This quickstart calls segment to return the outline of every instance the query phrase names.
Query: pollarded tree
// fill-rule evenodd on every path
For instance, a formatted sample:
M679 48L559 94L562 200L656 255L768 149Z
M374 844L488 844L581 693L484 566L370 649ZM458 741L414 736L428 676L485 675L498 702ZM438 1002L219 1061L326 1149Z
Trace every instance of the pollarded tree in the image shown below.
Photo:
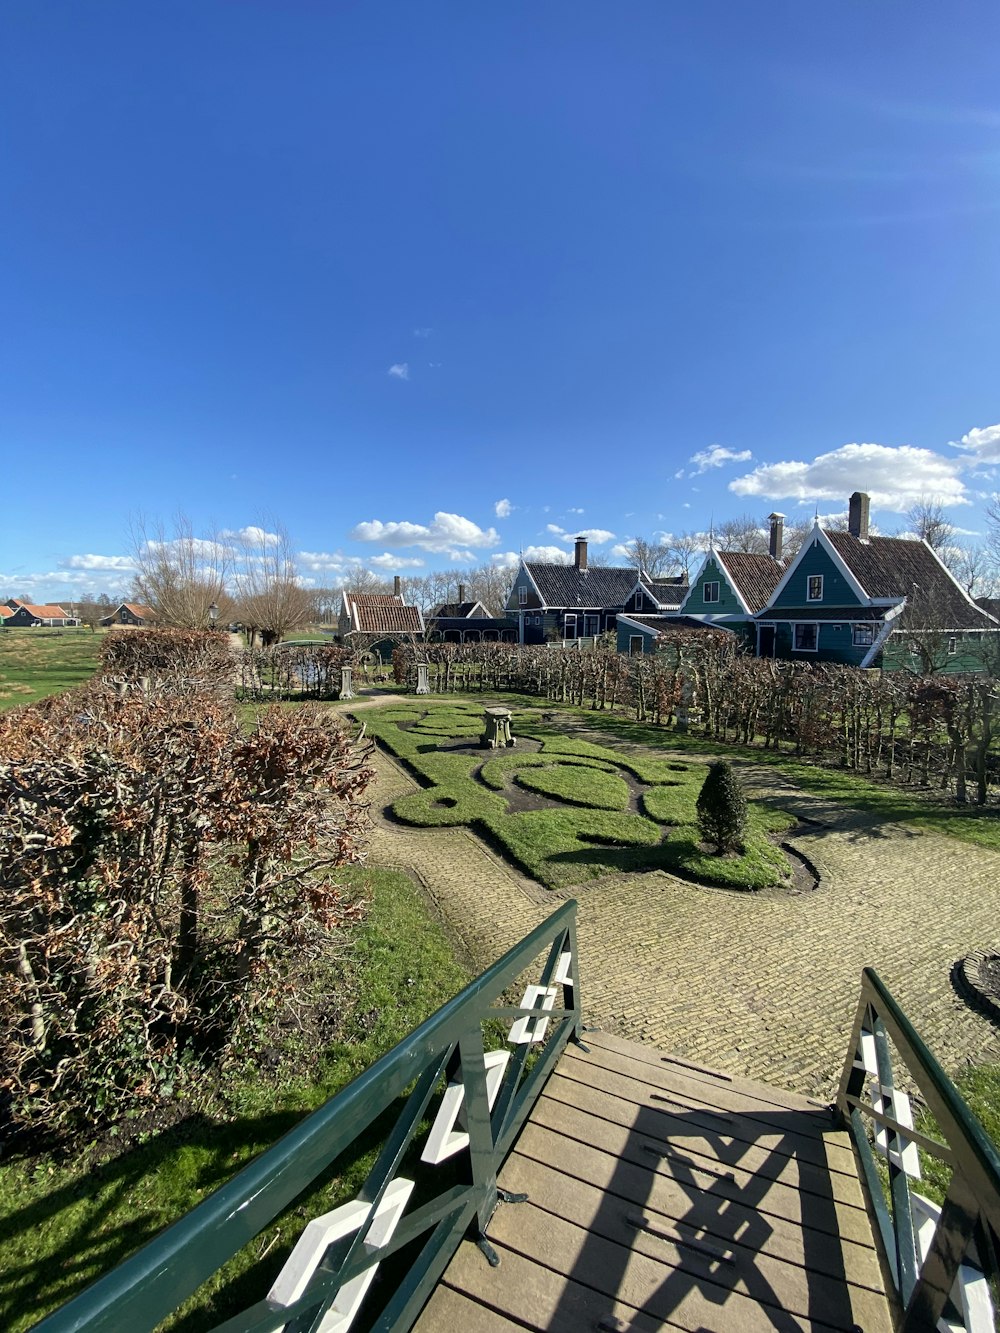
M239 557L234 579L237 617L253 636L259 632L264 648L280 642L290 633L309 624L313 616L313 595L300 585L294 563L290 538L282 526L272 523L273 532L260 525L244 528L239 535Z
M718 855L740 850L748 816L747 801L739 779L729 763L725 761L718 761L711 764L696 805L699 828L704 841L713 846Z
M226 623L231 607L226 588L232 557L232 549L217 536L196 537L190 521L181 514L175 519L172 536L159 524L150 534L141 518L132 525L131 538L136 570L133 588L134 599L154 610L157 625L176 629L208 629L216 616Z

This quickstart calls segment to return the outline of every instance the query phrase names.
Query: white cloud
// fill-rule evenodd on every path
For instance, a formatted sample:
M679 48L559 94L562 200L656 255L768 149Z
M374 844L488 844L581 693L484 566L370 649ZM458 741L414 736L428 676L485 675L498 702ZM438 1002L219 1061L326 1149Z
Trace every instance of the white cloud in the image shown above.
M957 442L951 442L953 447L966 451L974 455L977 461L986 462L1000 462L1000 423L983 428L974 428L968 432Z
M590 543L598 545L603 544L614 539L616 535L614 532L602 529L594 528L579 531L574 535L585 539Z
M573 558L572 554L559 547L551 546L532 545L524 548L523 553L511 551L495 554L491 558L491 563L500 568L512 568L517 566L522 554L526 561L543 563L564 564L571 564Z
M253 547L277 545L280 540L279 534L270 533L258 526L249 525L237 530L224 529L219 535L222 539L239 541Z
M693 475L698 475L712 468L717 468L728 462L748 462L752 457L752 452L748 450L734 451L716 444L691 456L688 462L694 466ZM683 474L677 473L678 477Z
M367 563L381 570L421 569L426 563L420 558L404 558L389 552L381 555L369 558Z
M633 558L633 552L630 544L623 544L619 543L610 549L609 555L616 560L622 561L627 564L632 562Z
M71 556L58 562L62 569L83 570L93 570L129 572L134 571L136 567L134 556L106 556L95 554L80 554Z
M379 543L392 548L413 546L432 552L447 553L459 548L479 548L496 546L500 539L494 528L484 530L470 520L461 516L440 511L434 514L433 523L426 525L406 521L382 523L379 519L360 523L349 533L353 540Z
M815 458L812 462L788 461L758 467L748 474L729 482L729 490L738 495L775 499L790 498L802 502L813 500L846 500L853 491L862 490L869 494L874 507L901 513L923 498L930 496L944 505L969 503L959 474L960 460L945 458L928 449L905 446L895 447L869 443L851 443Z
M10 596L21 597L36 604L63 604L67 601L79 600L105 593L114 596L125 596L131 585L133 572L129 569L102 571L85 568L63 569L51 571L8 574L0 572L0 591L4 597Z
M297 553L297 563L314 573L329 573L340 574L344 572L356 562L339 551L334 553L301 551Z
M426 339L430 337L433 331L432 327L428 326L420 326L413 329L413 336L420 339Z
M581 515L586 511L582 508L572 508L572 507L567 510L567 513Z
M567 535L565 529L558 525L551 523L546 525L546 531L551 534L563 537Z
M494 507L495 515L499 518L506 518L510 516L513 507L509 499L504 498L495 502Z
M387 375L405 381L409 379L409 364L405 362L403 363L395 363L388 368Z

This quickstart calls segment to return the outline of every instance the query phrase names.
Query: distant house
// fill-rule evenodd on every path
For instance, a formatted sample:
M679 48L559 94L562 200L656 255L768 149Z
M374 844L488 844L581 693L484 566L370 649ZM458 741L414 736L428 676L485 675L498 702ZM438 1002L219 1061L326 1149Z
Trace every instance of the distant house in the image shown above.
M816 524L756 618L758 655L868 667L950 673L983 671L1000 650L1000 623L968 596L925 541L875 536L869 534L869 496L857 491L850 498L847 532L826 530Z
M384 661L389 659L394 647L401 643L422 641L424 637L425 627L421 611L416 605L406 605L400 593L386 594L357 594L345 590L342 595L338 624L338 636L346 646L357 646L376 653Z
M588 566L587 540L576 538L573 564L556 564L521 560L505 608L509 620L516 622L518 643L537 644L553 641L573 641L597 636L616 627L616 618L635 586L637 575L634 567Z
M679 609L679 614L738 634L753 649L756 639L755 616L767 603L784 574L785 567L782 561L783 515L771 514L768 554L717 549L713 541Z
M666 613L676 612L685 599L689 589L687 575L680 575L654 579L644 572L640 572L624 604L623 613L656 616Z
M517 625L506 617L492 617L482 602L477 600L472 601L465 599L465 585L459 584L457 602L439 604L426 618L426 636L428 642L469 643L487 641L504 641L513 642L517 640Z
M3 622L5 627L24 627L39 626L56 627L73 626L79 624L79 620L60 606L51 604L31 604L19 599L12 598L7 601Z
M123 603L107 616L100 619L99 624L103 626L120 625L125 625L141 627L151 625L155 619L155 613L152 608L139 604Z
M659 651L669 646L672 636L676 637L679 630L699 630L707 633L726 634L727 630L722 627L711 624L692 616L676 615L633 615L619 614L617 618L617 648L619 652L631 656Z

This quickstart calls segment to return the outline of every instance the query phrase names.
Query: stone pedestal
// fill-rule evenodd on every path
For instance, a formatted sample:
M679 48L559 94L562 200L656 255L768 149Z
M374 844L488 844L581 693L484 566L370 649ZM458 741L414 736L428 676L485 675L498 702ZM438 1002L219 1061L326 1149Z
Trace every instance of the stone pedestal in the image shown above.
M352 680L353 668L349 665L344 665L341 669L341 680L340 699L342 700L355 698L352 686Z
M430 690L428 680L428 664L424 663L417 663L417 683L415 693L418 695L429 694Z
M514 746L516 742L511 733L511 710L501 707L492 707L484 710L485 724L485 731L481 738L481 747L491 749Z

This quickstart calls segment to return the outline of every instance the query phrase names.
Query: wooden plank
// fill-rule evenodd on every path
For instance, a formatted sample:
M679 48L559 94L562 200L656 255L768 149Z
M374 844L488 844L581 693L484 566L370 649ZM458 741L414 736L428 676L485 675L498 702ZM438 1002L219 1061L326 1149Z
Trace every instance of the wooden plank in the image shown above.
M745 1117L733 1112L717 1112L622 1074L594 1066L581 1067L577 1062L563 1062L546 1084L545 1095L624 1123L640 1123L644 1133L665 1138L704 1138L707 1142L750 1143L819 1166L825 1171L837 1170L856 1179L856 1166L846 1131L832 1129L826 1121L826 1131L821 1137L805 1127L800 1117L816 1113L776 1110L766 1116Z
M548 1211L561 1211L557 1201L563 1194L574 1202L563 1211L580 1225L587 1225L578 1189L605 1194L610 1209L620 1215L650 1216L658 1231L668 1232L680 1240L700 1241L717 1248L737 1247L750 1256L766 1253L770 1258L881 1292L882 1273L870 1239L865 1244L794 1225L785 1219L765 1215L727 1200L723 1209L712 1199L691 1201L666 1179L604 1154L588 1154L585 1178L565 1170L565 1158L544 1163L515 1151L505 1164L500 1180L507 1190L528 1193L532 1202Z
M748 1188L751 1180L759 1177L758 1188L762 1194L773 1182L822 1200L831 1197L839 1202L863 1209L863 1201L858 1180L840 1173L828 1173L812 1163L802 1163L793 1157L738 1143L727 1146L721 1139L714 1144L692 1139L674 1142L664 1141L644 1132L641 1120L634 1126L621 1125L543 1095L532 1113L532 1121L584 1143L597 1143L609 1151L620 1153L628 1147L633 1156L640 1153L645 1160L660 1160L664 1170L683 1175L692 1170L718 1177L733 1174L743 1188Z
M653 1046L629 1040L603 1030L587 1032L585 1043L593 1049L621 1054L645 1063L669 1075L675 1073L710 1086L729 1085L747 1095L751 1095L767 1105L796 1110L825 1109L826 1103L740 1075L735 1075L667 1054ZM571 1055L584 1054L575 1046L570 1046L567 1052Z
M854 1323L852 1312L861 1297L847 1287L859 1287L881 1296L881 1281L877 1263L870 1254L866 1282L858 1282L859 1265L855 1264L854 1282L848 1279L842 1258L839 1272L822 1271L800 1255L796 1263L771 1252L769 1224L757 1225L756 1234L744 1231L741 1245L729 1218L720 1214L714 1234L706 1235L688 1226L678 1225L646 1204L639 1206L600 1188L519 1157L506 1163L505 1187L527 1192L532 1206L668 1266L683 1268L758 1300L776 1302L784 1309L805 1317L819 1313L832 1322ZM521 1224L510 1207L498 1213L491 1234L518 1249L509 1232ZM831 1238L824 1238L828 1248L826 1268L834 1267Z
M510 1333L511 1329L522 1327L512 1323L508 1318L473 1300L464 1294L444 1284L439 1284L413 1327L413 1333L473 1333Z
M839 1201L801 1193L793 1186L768 1180L757 1184L749 1173L734 1171L721 1174L695 1168L683 1169L645 1152L627 1133L608 1127L611 1132L588 1138L573 1137L539 1122L537 1115L544 1105L540 1101L518 1140L517 1151L542 1162L560 1160L560 1168L587 1180L589 1171L598 1169L591 1155L600 1152L638 1167L642 1171L655 1177L655 1186L676 1201L671 1209L664 1200L655 1206L680 1220L690 1218L695 1225L706 1225L708 1216L727 1202L744 1208L749 1216L756 1212L865 1244L871 1244L871 1230L865 1210Z
M837 1127L832 1114L805 1103L792 1108L767 1101L737 1082L712 1082L694 1075L689 1070L670 1066L659 1067L646 1061L637 1060L633 1054L615 1050L595 1049L587 1054L570 1045L559 1063L566 1075L577 1062L585 1068L581 1078L586 1079L586 1070L595 1067L637 1078L669 1095L674 1094L719 1111L738 1114L749 1118L773 1116L777 1112L794 1111L802 1115L802 1132L820 1136L824 1131Z
M545 1266L564 1281L552 1284L558 1289L569 1278L612 1302L616 1300L655 1319L666 1320L683 1329L773 1333L778 1313L782 1329L843 1329L840 1308L831 1317L817 1309L806 1318L782 1310L781 1297L763 1278L758 1282L759 1300L740 1290L740 1277L723 1264L707 1270L702 1262L673 1267L528 1204L499 1209L491 1227L491 1237L503 1247L502 1264L512 1253ZM493 1271L480 1261L460 1280L457 1272L449 1272L448 1283L515 1318L522 1318L523 1307L516 1278L500 1269ZM890 1333L884 1299L866 1300L870 1293L852 1291L846 1326L862 1320L867 1333Z
M491 1269L478 1249L470 1242L463 1242L443 1280L450 1288L507 1319L507 1329L531 1330L535 1333L604 1333L626 1333L657 1333L665 1327L680 1326L649 1317L635 1308L581 1283L561 1277L550 1268L503 1246L498 1247L501 1263L499 1268ZM420 1333L465 1333L461 1328L436 1321L420 1328Z

